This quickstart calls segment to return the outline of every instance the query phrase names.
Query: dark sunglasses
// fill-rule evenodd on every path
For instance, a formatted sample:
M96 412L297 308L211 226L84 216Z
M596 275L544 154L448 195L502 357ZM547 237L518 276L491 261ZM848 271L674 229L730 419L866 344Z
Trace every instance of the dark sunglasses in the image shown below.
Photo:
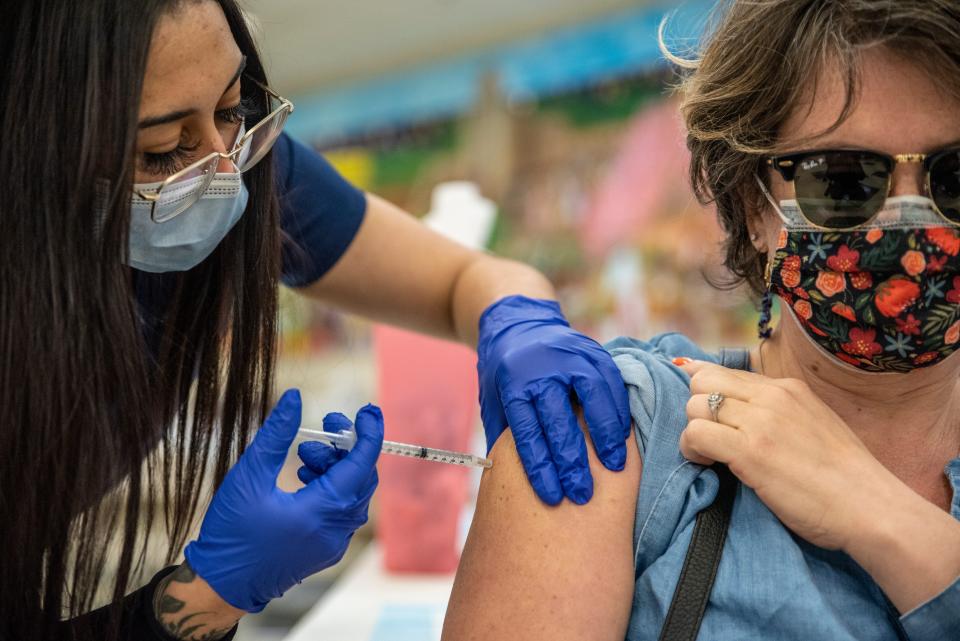
M818 227L831 230L850 230L868 223L880 210L889 194L894 167L898 163L922 163L925 179L925 195L932 200L939 215L953 225L960 225L960 146L928 154L914 153L891 155L865 150L818 150L798 152L767 158L766 163L778 171L785 181L794 183L797 203L801 212L808 222Z

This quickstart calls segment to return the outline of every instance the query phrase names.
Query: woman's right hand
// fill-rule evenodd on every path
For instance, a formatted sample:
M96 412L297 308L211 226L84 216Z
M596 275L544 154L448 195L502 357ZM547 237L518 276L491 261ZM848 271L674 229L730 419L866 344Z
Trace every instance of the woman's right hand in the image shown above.
M301 403L299 391L289 390L281 398L253 441L218 489L204 518L198 539L188 545L184 553L189 566L232 606L250 612L260 611L269 602L306 577L334 564L341 559L355 530L366 522L368 505L378 482L375 466L383 439L383 418L379 408L368 404L356 416L357 442L355 447L296 492L286 492L276 487L276 479L300 425Z

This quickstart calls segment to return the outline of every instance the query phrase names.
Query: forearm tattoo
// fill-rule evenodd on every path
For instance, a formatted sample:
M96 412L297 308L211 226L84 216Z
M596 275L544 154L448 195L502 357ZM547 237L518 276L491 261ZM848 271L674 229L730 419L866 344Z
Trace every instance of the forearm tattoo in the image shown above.
M172 583L189 584L196 580L197 575L188 564L185 562L161 581L156 587L153 598L153 612L165 631L172 636L183 641L217 641L227 635L233 627L221 628L214 627L204 621L214 612L191 610L185 602L167 593Z

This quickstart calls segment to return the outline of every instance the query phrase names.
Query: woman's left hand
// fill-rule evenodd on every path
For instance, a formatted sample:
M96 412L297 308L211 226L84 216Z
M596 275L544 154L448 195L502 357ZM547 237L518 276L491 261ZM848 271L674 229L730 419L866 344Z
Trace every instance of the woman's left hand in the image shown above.
M691 397L687 406L688 424L680 439L681 453L691 461L706 465L721 461L768 506L791 531L817 546L833 549L846 549L856 532L871 499L871 490L890 475L840 417L815 395L804 382L796 379L776 379L700 361L692 361L679 367L690 376ZM721 393L724 399L714 422L707 400L710 393Z
M481 411L489 451L501 433L509 424L523 466L534 489L543 501L554 506L566 496L579 505L587 503L593 495L593 481L589 466L585 440L570 400L573 393L578 397L598 459L610 470L623 470L627 455L626 443L631 427L628 396L622 377L610 354L595 341L572 329L557 302L510 295L489 306L479 319L478 364Z

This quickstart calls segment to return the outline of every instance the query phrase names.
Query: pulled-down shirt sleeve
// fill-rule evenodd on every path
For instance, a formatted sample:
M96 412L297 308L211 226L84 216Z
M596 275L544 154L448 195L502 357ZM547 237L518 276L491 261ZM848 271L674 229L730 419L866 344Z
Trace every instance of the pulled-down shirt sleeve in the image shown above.
M912 641L928 641L952 639L960 639L960 576L956 581L935 597L908 612L901 617L900 622ZM947 464L944 472L953 489L951 515L960 521L960 456Z
M948 639L960 639L960 576L956 581L937 596L915 608L901 617L900 622L911 641L944 641Z

